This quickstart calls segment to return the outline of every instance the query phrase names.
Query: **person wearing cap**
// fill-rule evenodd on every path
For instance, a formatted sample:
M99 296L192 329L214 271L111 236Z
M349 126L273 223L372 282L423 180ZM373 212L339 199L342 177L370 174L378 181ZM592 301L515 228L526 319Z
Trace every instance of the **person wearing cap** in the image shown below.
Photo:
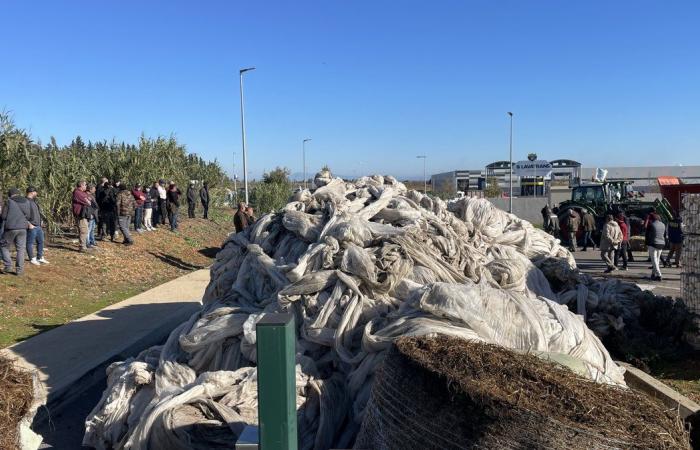
M26 245L27 255L31 264L36 266L49 263L44 257L44 233L41 225L43 225L40 206L36 201L38 193L36 188L30 186L26 191L26 195L31 211L31 216L29 220L33 227L27 231L27 240ZM35 257L34 250L35 243L37 251Z
M27 229L31 230L35 226L30 222L35 221L32 213L32 209L27 198L22 196L18 189L13 188L8 191L8 198L2 209L1 215L3 232L0 238L0 251L2 255L4 273L10 273L12 266L10 251L10 246L14 244L16 251L15 274L19 276L23 274L27 235Z
M186 198L188 206L188 218L195 218L196 194L194 183L190 182L186 194Z
M82 180L77 183L72 195L72 211L78 225L80 250L82 252L88 251L87 243L89 231L89 222L88 220L91 203L87 190L87 181Z
M203 218L208 220L208 214L210 198L209 195L208 184L205 180L202 187L199 192L199 195L203 210Z

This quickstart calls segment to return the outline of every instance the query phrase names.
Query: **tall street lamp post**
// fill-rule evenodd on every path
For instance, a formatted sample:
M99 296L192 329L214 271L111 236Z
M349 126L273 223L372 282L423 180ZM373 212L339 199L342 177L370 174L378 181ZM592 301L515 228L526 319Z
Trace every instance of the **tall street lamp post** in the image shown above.
M306 165L305 152L305 148L306 142L313 140L310 138L305 138L302 143L303 151L303 168L304 186L305 190L307 187L307 176Z
M513 113L511 112L506 113L510 116L510 128L509 151L509 204L509 213L512 213L513 207L513 169L512 165L513 163L512 159L513 139Z
M423 172L424 190L424 194L427 194L427 187L426 168L426 160L427 156L425 155L420 155L416 157L419 159L423 159Z
M243 73L250 71L255 70L255 67L239 69L240 104L241 120L242 146L243 160L244 192L245 190L245 203L248 204L249 200L248 181L247 160L246 139L245 130L244 107L243 82Z

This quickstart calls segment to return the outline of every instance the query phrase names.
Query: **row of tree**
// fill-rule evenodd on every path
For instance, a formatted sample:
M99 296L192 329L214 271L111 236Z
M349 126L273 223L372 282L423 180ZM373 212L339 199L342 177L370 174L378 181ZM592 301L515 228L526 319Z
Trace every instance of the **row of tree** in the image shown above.
M41 203L50 231L55 232L72 221L70 209L71 192L77 181L82 180L95 183L103 176L132 185L136 183L149 184L158 179L172 180L185 187L189 180L207 181L212 188L228 186L228 179L217 161L209 162L194 154L188 154L184 145L178 143L174 136L167 137L149 138L142 135L137 145L121 142L85 142L78 136L67 146L58 146L53 136L46 146L34 141L26 131L17 127L9 114L0 111L0 190L5 196L8 189L14 187L22 190L31 185L37 188L40 194Z

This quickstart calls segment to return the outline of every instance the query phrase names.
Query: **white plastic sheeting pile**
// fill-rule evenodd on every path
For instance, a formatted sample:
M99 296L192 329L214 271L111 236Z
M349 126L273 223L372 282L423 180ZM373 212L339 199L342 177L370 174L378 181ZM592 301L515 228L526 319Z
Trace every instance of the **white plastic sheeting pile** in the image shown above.
M372 377L386 350L398 336L446 334L498 344L513 349L548 354L595 381L624 385L623 370L613 363L607 351L582 320L563 305L533 261L547 270L552 277L570 278L574 264L570 254L554 238L481 199L464 198L450 204L410 191L392 177L364 177L351 184L321 172L315 179L313 191L299 190L281 212L266 215L243 232L229 237L212 268L202 310L174 330L165 344L145 351L136 358L111 365L108 370L108 388L86 421L84 444L99 448L153 449L229 448L245 424L257 424L257 404L255 324L265 312L294 312L297 325L297 378L300 449L322 449L351 446L369 396ZM591 294L577 293L584 304Z

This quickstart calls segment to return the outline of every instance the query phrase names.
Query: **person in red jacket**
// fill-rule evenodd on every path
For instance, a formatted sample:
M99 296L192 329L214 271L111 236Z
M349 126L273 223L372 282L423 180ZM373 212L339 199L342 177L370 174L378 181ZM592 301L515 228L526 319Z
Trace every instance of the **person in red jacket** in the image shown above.
M628 270L628 261L629 239L629 229L625 220L625 215L621 213L617 215L616 220L622 232L622 241L620 245L619 249L616 250L614 261L616 268L621 257L623 265L621 269L624 271Z
M144 231L142 227L143 223L143 219L144 205L146 199L146 195L143 191L141 184L136 184L131 192L133 196L135 201L134 216L134 230L139 233L141 233Z
M85 252L89 250L87 246L88 234L89 230L88 223L89 211L91 203L89 195L86 191L87 185L86 181L82 180L77 183L72 195L72 211L78 225L80 249L81 252Z

